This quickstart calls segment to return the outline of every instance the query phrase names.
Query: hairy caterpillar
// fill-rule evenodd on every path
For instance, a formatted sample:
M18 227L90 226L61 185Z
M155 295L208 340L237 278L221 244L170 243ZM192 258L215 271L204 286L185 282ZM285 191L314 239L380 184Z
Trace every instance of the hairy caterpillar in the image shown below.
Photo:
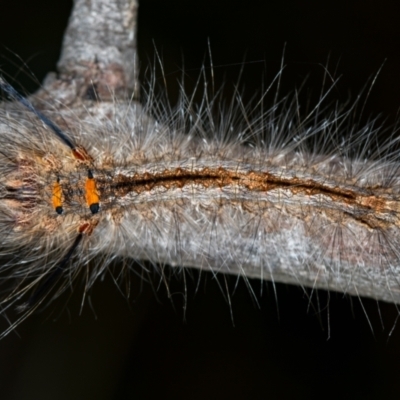
M131 267L133 260L127 256L122 265L120 256L98 278L92 288L85 293L87 272L101 265L100 255L88 264L77 264L79 276L72 282L69 268L31 317L1 341L1 385L3 398L126 398L191 397L206 397L210 395L221 398L275 397L309 397L314 393L325 393L327 387L340 397L344 392L378 397L398 393L397 365L399 328L388 335L398 316L396 305L360 298L277 283L275 300L274 285L257 278L247 281L234 275L206 273L192 269L170 268L143 262L145 268ZM334 110L337 99L356 99L369 74L373 74L386 57L393 60L393 55L381 44L381 51L375 50L374 40L368 41L363 54L343 46L336 48L327 41L321 26L315 27L305 11L302 19L296 12L297 34L310 48L316 41L324 46L318 57L298 55L307 50L290 37L281 38L279 29L266 24L270 36L281 41L273 47L267 37L245 38L235 57L219 59L218 39L211 35L216 90L222 88L217 76L227 74L225 96L232 81L249 97L262 92L262 72L253 71L251 62L244 64L240 84L231 63L243 61L244 46L254 43L265 48L264 67L266 88L279 68L283 40L288 41L279 93L283 96L294 92L309 72L310 77L303 86L298 100L288 97L299 114L295 125L304 120L319 102L317 98L307 104L308 92L330 94L320 103L318 120L308 119L310 130L320 122L348 111L348 123L338 127L338 146L323 141L329 137L317 135L315 149L340 155L350 154L349 160L370 159L383 162L393 152L392 162L396 160L396 145L385 150L385 139L379 137L383 118L364 130L366 145L371 151L345 145L352 141L341 140L339 136L362 130L363 122L353 129L363 108L364 98L357 105ZM385 118L395 113L394 106L398 104L397 63L386 62L368 98L362 117L382 112ZM70 103L50 92L46 103L32 100L35 106L60 126L67 135L80 130L81 121L97 118L94 110L106 108L91 100L85 102L90 114L69 109ZM186 38L190 31L176 24L184 34L169 40L180 46L183 39L190 42L199 59L191 62L184 47L186 96L191 96L189 70L196 79L206 43L205 34L196 42ZM337 11L341 5L311 2L315 10L326 9L337 27L337 31L323 18L317 18L332 33L341 34L355 47L362 48L361 38L346 31ZM153 38L155 24L167 37L173 24L168 16L160 29L160 19L154 13L160 3L141 1L140 14L148 4L153 24L139 22L142 67L147 62L143 49L143 27ZM52 273L44 263L40 272L48 273L32 290L2 313L2 331L8 326L4 316L12 323L20 316L11 310L26 303ZM23 133L25 120L40 128L44 124L20 104L6 104L15 123ZM155 37L167 76L181 64L180 53L171 51ZM275 87L265 98L264 107L256 102L263 94L255 95L253 105L242 99L249 113L264 114L274 103ZM157 108L161 100L142 97L142 104L164 123L176 110ZM4 75L22 94L29 87L14 69ZM321 72L325 66L339 81L331 89L322 87ZM3 299L15 282L5 270L0 290ZM243 111L230 116L228 103L224 112L225 120L243 121ZM355 27L354 18L366 20L364 11L371 5L357 6L357 13L350 20ZM32 65L29 57L36 49L24 54L17 47L8 45ZM270 7L259 19L276 19L276 14ZM227 20L247 34L242 22L228 16ZM59 262L72 245L60 243ZM332 63L326 64L326 54L331 51L333 63L341 59L336 72ZM82 245L74 254L76 263L86 255ZM214 10L214 3L197 4L209 14ZM110 105L111 111L124 101L119 95ZM247 53L246 61L259 60L264 56ZM83 191L88 172L83 168L80 183ZM14 37L15 22L2 37ZM227 47L228 38L235 35L225 28L226 37L220 40ZM395 35L383 39L397 49ZM247 4L236 7L242 15L252 6ZM230 144L238 142L234 128L229 137ZM285 20L278 21L286 32L288 14L285 10ZM281 144L294 146L294 141L283 137ZM169 66L165 53L172 54L174 66ZM49 305L64 284L66 291ZM201 105L206 95L199 95L193 102ZM51 176L49 191L51 195L56 176ZM314 149L312 137L303 148ZM311 6L302 3L299 7L310 12ZM51 130L46 128L46 135L57 140ZM154 296L149 280L159 289ZM117 290L131 294L127 301ZM301 35L306 30L313 31L313 37ZM375 63L364 54L376 54ZM120 278L118 288L113 282L112 277ZM298 79L294 82L291 75L293 68ZM212 119L222 119L217 110ZM142 301L146 294L151 306ZM181 10L189 2L179 2ZM246 146L258 142L250 138ZM49 206L53 214L54 209L50 198ZM35 59L42 59L45 49ZM283 2L287 10L293 5ZM387 77L392 80L388 91ZM251 22L260 30L257 20ZM45 70L56 70L51 64ZM364 66L355 64L356 57ZM187 298L187 311L182 307ZM383 24L390 26L386 16ZM159 283L163 278L169 286ZM380 10L388 5L379 3ZM174 89L170 79L168 89ZM69 150L65 153L74 161ZM90 213L85 201L84 210ZM213 85L209 77L208 89Z
M26 309L22 319L45 299L58 279L59 294L83 270L86 291L114 259L123 259L128 267L133 259L162 271L167 264L293 283L397 301L397 172L396 137L377 148L369 146L380 133L373 122L363 127L357 127L352 108L325 109L325 94L306 112L298 103L297 98L276 98L272 108L264 108L263 96L257 104L243 106L240 96L230 105L223 106L218 96L204 92L199 106L183 91L178 105L172 109L150 91L142 106L116 97L111 101L95 101L103 95L96 83L83 88L85 111L79 114L66 103L51 107L38 101L37 108L46 110L45 116L61 127L62 138L22 105L8 104L2 111L1 207L2 211L4 295L3 311L15 306ZM114 64L112 71L115 75L101 75L103 88L121 72ZM129 268L124 267L116 271L117 278L122 277ZM97 259L94 267L87 266L92 257ZM101 65L82 63L89 69Z
M3 334L10 331L43 301L57 283L58 293L65 289L91 259L96 258L96 265L84 271L87 291L115 258L128 260L123 265L129 269L129 260L145 261L162 270L164 265L193 267L218 272L296 283L302 274L310 278L306 285L318 288L340 288L342 292L375 296L375 286L385 289L379 298L398 302L398 182L398 158L394 149L397 144L396 136L374 152L367 145L379 132L374 123L355 129L352 109L336 108L328 112L324 110L324 96L305 116L301 114L296 98L277 100L273 107L263 112L262 102L246 109L239 99L224 108L218 96L210 97L205 93L201 104L197 106L183 93L175 111L150 91L143 106L136 103L92 101L85 115L75 116L66 108L43 116L1 80L2 89L26 105L8 104L0 116L0 131L2 147L0 154L0 228L2 239L3 274L7 288L2 303L4 313L9 307L20 306L25 314ZM68 121L77 118L80 122L71 131ZM104 115L102 119L92 118L93 110ZM115 274L120 277L126 272L122 269ZM381 269L386 282L381 282Z

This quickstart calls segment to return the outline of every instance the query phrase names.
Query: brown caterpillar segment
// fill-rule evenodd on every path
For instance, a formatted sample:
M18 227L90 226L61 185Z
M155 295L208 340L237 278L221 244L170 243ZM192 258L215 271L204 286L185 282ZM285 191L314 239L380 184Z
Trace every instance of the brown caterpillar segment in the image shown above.
M190 169L181 166L173 169L157 172L128 175L119 174L113 178L112 182L108 186L106 181L99 180L100 187L103 192L109 191L116 197L122 198L132 192L138 193L156 191L158 187L166 189L175 188L181 189L189 185L202 187L199 191L206 195L208 188L220 188L222 193L223 188L236 188L238 201L241 193L248 193L255 192L254 197L258 193L260 201L262 197L261 193L272 192L270 197L266 196L266 201L277 202L275 193L287 198L294 204L298 203L296 196L301 195L304 205L309 204L322 209L322 202L327 213L331 209L341 209L356 221L362 221L372 227L377 227L384 222L397 224L400 204L398 196L394 196L389 189L373 190L364 189L342 183L340 188L334 180L319 182L307 176L291 176L290 172L286 174L275 175L267 171L253 171L251 165L238 165L236 169L230 171L228 162L228 168L220 167L204 167L196 169L191 165ZM370 195L375 191L376 195Z

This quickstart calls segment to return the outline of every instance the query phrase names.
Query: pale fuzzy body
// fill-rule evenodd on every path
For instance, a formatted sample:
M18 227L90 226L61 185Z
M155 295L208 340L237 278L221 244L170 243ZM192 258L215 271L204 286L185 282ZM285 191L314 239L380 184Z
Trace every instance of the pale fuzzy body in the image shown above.
M260 107L243 109L240 102L215 119L212 115L219 106L218 99L206 101L196 110L185 96L175 111L150 96L147 105L91 102L79 116L66 109L46 112L48 116L62 127L74 143L83 147L94 160L90 167L99 186L100 213L92 215L85 202L83 189L87 166L74 159L70 150L36 117L18 105L9 105L0 114L0 229L3 260L2 271L13 284L3 296L3 306L20 305L59 264L74 241L82 224L90 223L94 231L86 234L61 277L61 287L65 287L84 268L89 287L113 260L122 259L121 268L127 268L132 261L147 262L155 266L194 267L219 273L227 273L335 290L374 297L379 286L380 299L399 302L400 194L399 161L393 150L397 140L374 154L368 153L367 144L377 136L372 124L357 131L351 123L352 112L334 111L322 119L320 103L301 120L295 102L284 105L278 114L279 104L265 113ZM178 170L185 174L223 170L244 177L243 181L212 183L187 179L181 184L160 184L140 190L127 190L122 194L113 191L113 182L118 176L131 177L147 174L152 176ZM71 190L71 196L63 198L63 215L56 214L51 201L52 186L58 177L64 191ZM246 178L255 174L272 176L278 183L265 189L251 189L255 181ZM15 203L6 196L10 187L17 189L20 197L28 200ZM87 262L97 257L94 268L86 269ZM353 200L349 203L347 192Z

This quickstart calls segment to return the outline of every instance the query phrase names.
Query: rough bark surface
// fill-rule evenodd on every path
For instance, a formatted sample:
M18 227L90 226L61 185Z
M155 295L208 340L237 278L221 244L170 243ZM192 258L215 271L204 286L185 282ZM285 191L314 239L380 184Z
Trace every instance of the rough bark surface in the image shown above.
M127 95L137 97L138 89L137 72L136 31L137 11L138 5L136 0L75 0L74 6L64 38L61 55L58 64L58 76L53 73L49 74L44 83L44 89L48 92L48 96L44 95L43 91L38 93L39 97L55 98L65 105L76 106L86 100L91 100L93 96L103 101L109 100L111 95L121 98Z

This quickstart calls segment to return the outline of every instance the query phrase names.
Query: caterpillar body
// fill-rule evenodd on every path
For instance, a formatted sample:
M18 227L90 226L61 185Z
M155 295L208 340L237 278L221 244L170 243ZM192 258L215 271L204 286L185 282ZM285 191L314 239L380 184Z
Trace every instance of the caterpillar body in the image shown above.
M86 114L76 116L67 108L42 114L22 98L22 104L8 103L0 112L0 227L2 268L5 289L1 305L5 313L9 307L20 306L25 314L3 334L10 331L47 297L57 282L60 293L84 269L87 290L115 259L135 260L161 269L165 266L188 267L291 283L301 281L304 286L328 289L339 288L345 293L375 296L379 287L380 299L399 302L399 284L398 280L400 232L399 158L394 150L398 139L393 138L374 152L367 144L380 133L373 122L355 130L352 110L337 108L322 117L323 99L305 116L300 117L296 100L284 99L265 112L260 105L246 109L239 100L224 110L219 97L207 98L196 109L190 97L183 94L175 110L150 94L143 106L135 102L92 102L86 106ZM4 80L1 87L21 101ZM98 259L94 267L85 267L92 258Z

